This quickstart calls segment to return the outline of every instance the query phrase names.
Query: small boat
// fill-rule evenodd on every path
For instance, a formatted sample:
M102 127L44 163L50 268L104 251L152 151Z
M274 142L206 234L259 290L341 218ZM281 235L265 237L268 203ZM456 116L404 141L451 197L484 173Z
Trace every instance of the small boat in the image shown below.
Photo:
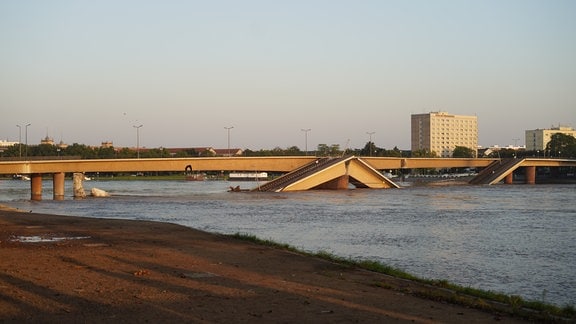
M14 174L12 177L13 180L17 180L28 181L32 180L27 176L18 174Z
M197 173L193 173L195 174L186 174L186 178L184 178L188 181L204 181L205 179L205 175L203 174Z

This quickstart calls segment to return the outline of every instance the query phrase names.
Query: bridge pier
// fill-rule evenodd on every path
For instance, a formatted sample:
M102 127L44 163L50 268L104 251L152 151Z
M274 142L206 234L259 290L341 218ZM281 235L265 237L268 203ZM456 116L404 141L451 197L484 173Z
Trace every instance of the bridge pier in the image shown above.
M65 173L61 172L57 173L53 173L53 199L56 200L64 200L65 192L65 185L64 187L65 179Z
M525 167L525 172L526 184L535 184L536 174L536 167L534 166L529 166Z
M513 172L509 172L511 173L507 174L504 180L505 184L513 184Z
M65 173L63 172L53 173L53 200L64 200L65 194ZM31 181L31 200L36 201L42 201L43 185L43 178L41 173L34 173L30 175Z
M34 173L32 174L31 175L31 200L38 201L42 200L42 174L40 173Z
M349 181L349 176L347 175L343 175L327 182L322 184L323 185L318 186L319 189L338 190L348 189Z

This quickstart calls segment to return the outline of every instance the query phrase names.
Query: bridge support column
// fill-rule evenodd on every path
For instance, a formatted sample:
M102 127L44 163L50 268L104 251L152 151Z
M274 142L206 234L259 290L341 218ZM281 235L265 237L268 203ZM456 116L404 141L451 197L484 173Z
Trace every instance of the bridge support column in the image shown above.
M54 173L53 176L53 199L56 200L64 200L65 192L65 185L64 187L65 179L65 173L61 172L59 173Z
M42 174L38 173L33 173L35 174L31 174L31 200L39 201L42 200Z
M536 167L534 166L528 166L524 168L526 169L525 170L526 184L535 184L536 174Z
M86 195L83 187L82 182L84 178L84 174L82 173L74 173L73 176L73 186L74 198L86 198Z
M349 184L349 177L348 175L344 175L329 181L317 187L320 189L327 189L332 190L347 189Z
M513 184L513 172L511 172L507 175L506 176L504 180L505 184Z

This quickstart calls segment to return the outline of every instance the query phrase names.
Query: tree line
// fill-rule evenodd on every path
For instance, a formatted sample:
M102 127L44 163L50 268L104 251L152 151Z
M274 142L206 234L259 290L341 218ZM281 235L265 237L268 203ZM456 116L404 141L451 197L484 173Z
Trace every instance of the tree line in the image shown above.
M199 152L193 149L186 149L175 152L171 152L165 148L142 149L138 151L132 148L96 147L75 143L66 147L61 147L49 144L31 145L18 144L8 147L0 148L1 158L6 159L18 159L24 157L31 158L53 158L73 157L81 159L113 159L134 158L138 156L142 158L162 158L212 156L209 151ZM342 156L346 155L384 157L425 157L429 158L438 157L436 152L427 150L407 151L398 149L398 147L387 149L376 146L373 142L369 141L361 149L343 149L337 144L319 144L315 151L307 152L300 150L296 145L283 149L279 147L271 149L252 150L248 149L243 151L243 156L302 156L306 155L319 156ZM556 133L552 136L544 151L532 151L508 149L501 149L493 152L486 156L494 158L533 157L551 157L576 158L576 137L560 133ZM459 158L472 158L478 155L477 151L466 147L458 146L453 151L452 157Z

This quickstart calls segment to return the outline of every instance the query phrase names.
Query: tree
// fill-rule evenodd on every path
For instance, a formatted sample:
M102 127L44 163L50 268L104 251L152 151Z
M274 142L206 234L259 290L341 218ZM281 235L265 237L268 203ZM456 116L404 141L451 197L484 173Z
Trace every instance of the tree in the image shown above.
M452 157L457 158L473 158L477 155L476 154L475 150L472 149L467 147L461 146L456 146L453 152Z
M417 157L428 158L436 158L437 156L437 154L433 151L429 151L425 149L420 149L422 150L412 151L412 157L419 158Z
M325 156L329 155L330 149L328 145L326 144L318 144L317 149L317 155L320 156Z
M79 156L86 159L92 158L96 158L96 154L93 149L83 144L73 143L75 144L69 145L65 150L64 148L63 154L69 156Z
M573 136L561 133L556 133L551 136L550 140L546 146L546 151L548 151L550 156L565 157L576 157L576 138Z
M2 150L5 151L1 154L5 157L18 157L20 154L20 145L22 144L16 144L11 146L2 148Z
M305 153L300 150L297 146L290 146L292 147L288 147L285 151L285 154L289 156L293 156L304 155Z
M359 153L363 156L375 156L380 155L376 153L382 149L377 148L374 144L374 143L370 141L368 142L367 142L363 149Z

